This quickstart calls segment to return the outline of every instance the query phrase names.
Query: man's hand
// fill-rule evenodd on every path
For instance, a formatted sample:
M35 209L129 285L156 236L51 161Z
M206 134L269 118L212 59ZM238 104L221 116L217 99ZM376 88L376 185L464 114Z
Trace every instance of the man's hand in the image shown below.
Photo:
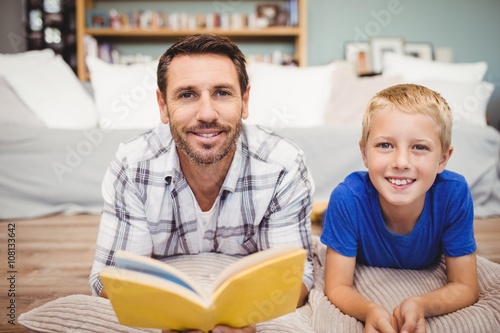
M415 298L410 298L405 300L395 308L393 314L397 321L401 333L426 333L426 328L425 313L423 308L419 305Z
M212 330L211 329L211 333L255 333L256 331L256 326L254 325L249 326L241 328L232 328L227 326L219 325Z
M249 326L241 328L234 328L226 326L220 325L219 325L209 332L214 333L255 333L256 331L256 326L254 325ZM198 330L182 331L166 330L162 330L162 333L202 333L204 332Z

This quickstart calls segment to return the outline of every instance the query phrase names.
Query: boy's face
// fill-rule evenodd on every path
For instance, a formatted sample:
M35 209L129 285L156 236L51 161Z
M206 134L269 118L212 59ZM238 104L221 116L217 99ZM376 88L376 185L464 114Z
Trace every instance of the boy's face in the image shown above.
M410 115L393 108L380 111L373 120L367 142L365 147L361 149L364 164L368 169L370 179L379 193L379 198L383 212L388 212L392 210L407 207L413 210L423 208L425 200L425 194L433 184L437 174L443 171L452 153L452 148L445 152L441 152L441 141L439 135L439 128L428 116L420 114Z

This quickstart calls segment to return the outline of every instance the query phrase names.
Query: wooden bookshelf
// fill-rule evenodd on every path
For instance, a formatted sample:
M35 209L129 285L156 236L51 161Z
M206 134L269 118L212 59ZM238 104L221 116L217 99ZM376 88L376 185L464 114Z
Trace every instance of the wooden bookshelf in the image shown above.
M86 33L93 36L141 36L145 37L150 36L169 36L176 37L199 33L204 33L223 34L227 36L248 36L252 37L267 36L285 36L296 37L300 30L298 27L269 27L264 29L240 29L236 30L232 29L185 29L175 30L156 28L147 29L133 28L118 30L110 28L91 28L86 29Z
M219 28L207 29L203 28L197 29L182 29L178 30L163 28L124 28L120 29L106 28L90 28L86 26L86 11L95 7L93 3L99 0L76 0L77 40L77 73L80 80L84 81L89 80L89 76L86 70L85 61L84 36L89 35L99 40L114 39L118 39L128 42L127 37L133 44L133 39L138 37L145 38L149 38L152 42L156 38L161 37L163 41L167 38L174 40L180 37L198 33L208 33L224 35L239 40L250 40L257 43L276 40L283 41L290 41L294 46L294 58L301 67L307 65L307 0L297 0L298 4L298 26L273 26L264 28L224 29Z

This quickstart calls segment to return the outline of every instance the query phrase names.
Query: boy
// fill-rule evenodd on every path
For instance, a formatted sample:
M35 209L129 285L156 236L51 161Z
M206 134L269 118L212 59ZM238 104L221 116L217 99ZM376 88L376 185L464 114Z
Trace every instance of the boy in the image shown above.
M332 193L325 216L325 223L321 240L327 247L325 275L325 292L330 301L344 313L365 322L365 332L426 332L425 318L453 312L476 302L479 296L475 253L476 247L473 231L473 203L467 183L461 175L445 170L446 165L453 151L451 144L452 113L445 100L437 93L422 86L410 84L404 84L387 88L374 96L369 103L364 115L360 149L367 172L355 172L349 175ZM405 269L423 269L437 262L444 253L448 283L433 292L408 298L398 305L391 313L383 307L368 300L353 288L354 273L356 262L364 265Z

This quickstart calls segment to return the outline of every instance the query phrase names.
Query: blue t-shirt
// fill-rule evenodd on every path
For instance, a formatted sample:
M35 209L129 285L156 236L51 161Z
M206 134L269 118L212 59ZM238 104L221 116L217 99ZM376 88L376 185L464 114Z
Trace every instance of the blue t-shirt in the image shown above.
M437 175L433 184L426 194L423 210L413 230L407 235L393 234L386 226L383 219L377 191L371 182L367 172L354 172L335 188L331 195L325 218L321 241L342 255L356 258L358 263L371 266L408 269L423 269L435 263L442 255L457 257L473 253L476 249L473 226L473 203L469 187L464 177L456 173L446 170Z

